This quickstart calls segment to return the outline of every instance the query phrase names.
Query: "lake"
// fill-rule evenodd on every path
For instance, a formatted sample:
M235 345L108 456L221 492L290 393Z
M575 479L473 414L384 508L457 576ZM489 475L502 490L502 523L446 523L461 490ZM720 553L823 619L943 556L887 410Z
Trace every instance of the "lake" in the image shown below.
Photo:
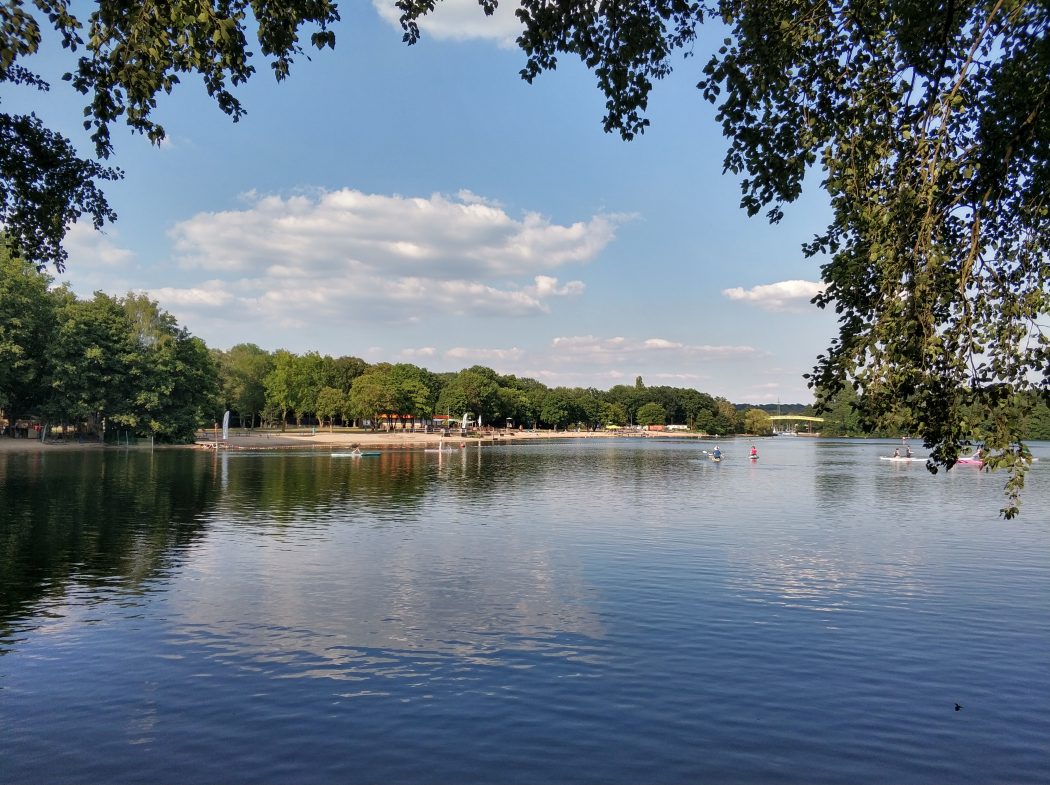
M443 453L389 452L375 458L343 459L325 452L211 453L174 450L0 455L0 781L37 783L110 782L683 783L929 783L1046 782L1050 766L1050 444L1036 444L1020 519L1000 520L1003 478L966 465L932 476L921 463L889 464L892 442L781 438L758 441L759 462L745 459L750 442L724 440L725 461L713 464L700 452L714 443L648 439L532 443Z

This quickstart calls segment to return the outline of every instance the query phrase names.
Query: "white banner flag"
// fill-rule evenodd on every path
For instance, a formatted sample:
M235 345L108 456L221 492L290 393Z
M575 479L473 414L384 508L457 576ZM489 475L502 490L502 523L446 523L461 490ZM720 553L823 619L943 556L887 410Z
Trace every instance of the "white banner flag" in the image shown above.
M223 441L228 440L229 432L229 428L230 412L231 411L227 410L224 415L222 426L222 437Z

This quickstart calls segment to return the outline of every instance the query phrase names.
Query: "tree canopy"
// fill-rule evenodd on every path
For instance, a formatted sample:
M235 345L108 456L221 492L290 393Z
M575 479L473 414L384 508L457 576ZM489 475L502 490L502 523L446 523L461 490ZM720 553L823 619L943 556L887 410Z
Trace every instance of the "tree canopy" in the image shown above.
M46 91L51 86L23 62L40 50L42 27L51 25L65 49L80 54L62 79L86 97L84 128L91 132L95 158L81 158L68 138L45 127L35 115L13 115L0 111L0 221L14 242L14 253L39 266L53 263L60 272L67 256L61 244L68 226L85 214L97 228L116 218L98 182L121 178L121 171L100 163L113 154L110 126L123 118L130 128L158 144L166 134L153 115L159 93L170 93L185 74L198 74L221 110L236 122L246 111L231 89L249 79L256 71L247 39L251 30L278 81L287 77L295 57L304 51L300 36L303 27L310 28L309 41L314 48L335 47L335 33L328 27L340 18L335 3L328 0L217 0L172 0L162 3L129 3L122 0L99 0L86 17L77 17L72 0L31 0L36 12L28 11L23 0L11 0L0 6L0 82Z
M858 417L870 425L892 421L923 437L938 464L951 467L967 439L984 443L988 465L1012 467L1006 516L1014 515L1027 461L1024 450L1013 451L1032 392L1050 397L1050 260L1050 218L1044 198L1050 183L1050 43L1047 39L1050 6L1042 0L633 0L599 3L574 0L518 0L525 81L556 68L560 55L578 57L593 73L607 104L603 127L629 140L645 130L652 85L709 40L698 35L705 20L729 31L698 74L701 96L714 104L728 144L724 168L741 179L743 209L778 222L808 178L818 177L833 209L832 223L803 248L820 261L825 290L814 301L839 315L839 334L809 376L819 395L832 396L848 385L857 391ZM157 143L165 132L152 116L159 93L172 91L184 74L198 73L221 109L236 120L245 112L232 90L255 72L247 42L251 30L277 79L287 76L306 29L312 47L334 46L338 10L332 0L209 0L143 4L98 0L84 21L74 15L70 0L34 0L35 13L16 0L0 7L0 82L44 90L50 87L23 63L39 49L43 16L67 49L81 53L65 78L87 98L84 122L95 144L94 158L80 158L68 139L44 127L36 117L0 114L0 217L20 256L37 265L64 263L61 241L70 222L86 214L96 226L115 218L98 183L121 176L103 163L111 154L110 126L121 119ZM437 11L437 0L397 0L406 42L419 40L421 16ZM483 12L492 14L497 0L478 0Z

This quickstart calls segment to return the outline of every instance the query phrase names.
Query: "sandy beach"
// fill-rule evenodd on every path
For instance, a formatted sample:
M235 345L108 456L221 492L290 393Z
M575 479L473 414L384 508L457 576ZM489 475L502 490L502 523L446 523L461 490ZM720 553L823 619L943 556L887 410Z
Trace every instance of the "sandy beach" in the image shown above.
M550 439L606 437L610 434L599 432L552 431L496 431L466 436L406 431L330 431L319 429L315 432L301 432L259 431L250 433L232 432L224 447L228 449L251 450L293 448L330 448L351 449L356 446L366 449L392 450L401 449L421 449L442 447L481 446ZM206 436L198 441L196 446L207 449L214 448L216 435L209 431Z
M104 445L93 441L86 442L68 441L63 440L43 442L35 438L14 438L5 436L0 438L0 453L55 451L80 451L104 449Z
M253 431L233 431L224 443L211 429L200 433L195 443L186 445L156 445L156 449L212 449L251 450L333 448L350 450L355 446L382 450L473 447L526 442L538 440L596 438L698 438L698 434L686 434L679 432L621 433L578 431L495 431L462 437L457 434L444 437L439 433L327 430L305 431L301 430L273 431L260 429ZM0 437L0 452L78 451L108 449L127 449L122 445L104 445L94 441L47 440ZM150 448L149 441L140 440L132 449Z

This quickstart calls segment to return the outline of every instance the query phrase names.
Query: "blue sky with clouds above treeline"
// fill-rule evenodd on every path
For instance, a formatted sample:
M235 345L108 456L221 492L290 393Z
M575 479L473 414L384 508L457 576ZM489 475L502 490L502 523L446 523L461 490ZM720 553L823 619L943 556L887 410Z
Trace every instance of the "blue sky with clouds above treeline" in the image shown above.
M191 77L161 101L155 114L170 136L159 149L122 130L114 134L116 158L127 178L106 188L120 220L101 234L79 225L69 234L67 280L78 293L144 291L214 348L250 341L268 349L357 355L369 361L413 362L439 372L480 364L554 385L609 387L642 376L647 383L692 387L742 403L809 402L803 377L835 332L834 316L808 304L819 288L819 259L804 259L799 246L827 224L829 212L815 172L804 196L775 227L740 210L738 180L721 172L726 141L694 83L721 30L706 30L691 59L679 59L674 75L657 85L647 110L653 126L630 144L601 130L604 102L590 73L567 57L530 87L517 76L525 57L513 45L516 22L506 6L489 19L472 0L443 0L416 47L404 46L392 2L343 4L336 49L298 59L287 82L276 84L262 61L253 80L236 90L249 115L234 125ZM80 122L83 99L57 78L70 62L54 41L34 64L52 78L52 92L4 95L9 110L31 109L89 150Z

